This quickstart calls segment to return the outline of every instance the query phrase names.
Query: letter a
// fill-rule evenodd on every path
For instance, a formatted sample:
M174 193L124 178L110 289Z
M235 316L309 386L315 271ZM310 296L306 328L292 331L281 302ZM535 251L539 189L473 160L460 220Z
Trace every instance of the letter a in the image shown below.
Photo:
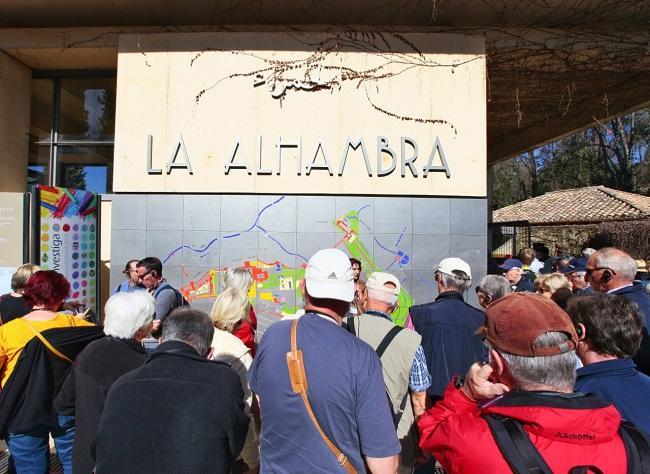
M173 149L168 162L166 166L166 173L169 175L173 169L187 169L190 175L194 174L193 173L188 154L183 139L182 134L179 134L179 137ZM182 154L184 161L182 162L175 162L179 154Z
M423 177L426 178L429 172L445 172L448 179L449 179L451 175L449 167L447 162L438 136L436 139L432 148L427 164L423 168ZM435 157L437 151L442 165L436 166L433 165L433 161Z

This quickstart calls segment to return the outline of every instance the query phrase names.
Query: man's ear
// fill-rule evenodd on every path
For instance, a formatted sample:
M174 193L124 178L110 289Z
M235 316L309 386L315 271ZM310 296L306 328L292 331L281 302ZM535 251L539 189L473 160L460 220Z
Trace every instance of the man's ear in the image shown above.
M582 340L586 339L587 335L586 328L583 323L578 323L575 329L576 329L576 333L578 337L578 340Z
M503 359L499 353L495 349L490 349L490 359L492 363L491 365L495 373L499 376L503 374L504 370L504 364Z
M305 280L303 277L299 282L299 287L301 292L303 296L303 298L306 293L306 285Z

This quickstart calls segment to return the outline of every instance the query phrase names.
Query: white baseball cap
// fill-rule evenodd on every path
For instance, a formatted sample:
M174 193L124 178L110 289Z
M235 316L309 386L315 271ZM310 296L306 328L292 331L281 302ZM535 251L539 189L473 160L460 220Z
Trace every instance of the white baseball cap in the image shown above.
M470 267L466 262L461 259L452 257L443 259L436 268L435 271L443 273L448 275L453 276L453 271L461 271L465 273L471 280L471 271Z
M366 287L375 290L383 291L388 293L392 293L396 296L400 295L401 287L399 280L393 275L389 273L379 272L373 272L368 278L366 283ZM391 283L396 286L394 289L385 287L386 283Z
M354 284L350 261L348 256L340 250L332 248L320 250L313 255L309 260L305 272L305 278L306 288L309 295L316 298L322 298L333 299L347 302L351 302L354 297Z

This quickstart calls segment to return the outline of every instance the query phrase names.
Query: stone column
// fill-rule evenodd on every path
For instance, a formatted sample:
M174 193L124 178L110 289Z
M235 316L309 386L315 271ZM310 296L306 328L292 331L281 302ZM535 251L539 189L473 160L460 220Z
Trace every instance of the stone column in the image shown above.
M29 139L31 88L31 70L2 51L0 51L0 162L2 171L0 173L0 192L26 192Z

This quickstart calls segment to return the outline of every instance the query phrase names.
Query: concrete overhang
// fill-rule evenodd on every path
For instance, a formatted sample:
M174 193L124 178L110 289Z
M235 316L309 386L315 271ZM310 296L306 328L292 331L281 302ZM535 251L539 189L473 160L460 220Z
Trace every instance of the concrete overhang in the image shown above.
M162 0L131 1L127 0L4 0L0 17L0 48L32 69L115 69L117 61L117 39L120 34L189 31L261 31L295 29L310 31L318 30L417 31L480 35L486 39L488 85L487 126L488 162L496 162L613 116L650 105L650 1L578 0L547 0L543 2L514 0L451 0L423 1L372 0L312 2L278 1L233 2Z

